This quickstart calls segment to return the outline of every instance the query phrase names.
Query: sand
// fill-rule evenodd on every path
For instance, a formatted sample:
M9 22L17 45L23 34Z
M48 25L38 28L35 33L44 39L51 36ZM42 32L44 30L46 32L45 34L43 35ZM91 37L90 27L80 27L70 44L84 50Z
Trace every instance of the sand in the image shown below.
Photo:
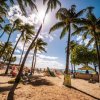
M36 74L33 80L32 78L33 81L29 84L25 85L21 84L19 84L15 92L14 98L16 99L14 100L97 100L83 93L73 89L68 88L62 85L63 81L63 79L61 75L61 79L57 77L56 78L50 77L46 77L48 76L44 77L43 75L38 76ZM7 83L9 79L10 80L13 79L9 76L0 76L0 100L6 100L7 96L8 93L12 85Z

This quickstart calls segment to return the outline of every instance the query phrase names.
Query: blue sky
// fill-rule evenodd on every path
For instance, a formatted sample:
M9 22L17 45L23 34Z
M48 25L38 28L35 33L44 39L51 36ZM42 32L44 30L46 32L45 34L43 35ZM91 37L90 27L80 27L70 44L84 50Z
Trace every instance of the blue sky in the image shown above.
M55 15L56 11L60 8L58 8L51 13L49 13L46 20L41 33L43 33L42 36L44 37L43 35L47 36L43 39L48 42L47 51L47 53L40 54L36 55L38 56L37 59L37 67L46 67L57 68L61 68L59 69L65 68L65 60L66 62L65 56L66 58L65 48L67 44L67 34L64 39L60 40L59 38L61 31L62 30L58 30L56 31L51 33L51 37L50 35L47 35L51 26L55 24L57 22L55 18ZM61 0L62 4L62 7L67 7L68 9L71 5L75 4L77 7L77 9L78 11L87 7L87 6L91 6L95 7L94 12L97 17L100 17L100 12L99 14L100 6L100 0ZM20 41L19 47L17 47L17 49L15 53L16 57L17 55L17 59L16 63L18 63L20 56L21 50L20 48L22 47L22 43ZM32 55L32 51L28 58L26 64L26 66L31 66ZM40 12L42 11L40 10L45 10L45 8L42 4L41 6L41 1L39 0L38 1L37 5ZM10 41L15 42L16 38L17 36L18 38L18 32L15 32L12 36L10 40ZM7 39L7 35L5 34L2 38L1 40L4 41L8 40ZM7 20L6 23L8 22ZM32 14L31 12L30 14ZM76 38L75 39L76 41Z

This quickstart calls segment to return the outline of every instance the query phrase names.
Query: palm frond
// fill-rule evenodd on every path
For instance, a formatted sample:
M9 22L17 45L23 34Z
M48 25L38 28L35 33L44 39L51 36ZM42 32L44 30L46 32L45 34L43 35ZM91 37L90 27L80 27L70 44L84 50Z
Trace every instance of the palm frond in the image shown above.
M86 11L86 9L84 9L82 10L77 13L76 14L75 16L76 18L82 16Z
M51 27L50 31L48 32L50 33L60 28L62 28L67 24L64 22L59 22L57 23Z
M94 38L91 38L86 46L88 47L94 42Z
M37 8L34 2L37 0L17 0L18 4L19 4L20 8L24 15L27 15L25 8L26 5L27 7L29 4L29 6L32 10L35 9L37 10ZM25 6L24 6L24 5L25 5Z
M63 29L61 33L60 38L61 40L65 35L68 30L69 30L69 26L67 26L64 28Z
M85 40L86 39L88 35L88 31L84 32L84 34L82 35L82 39Z

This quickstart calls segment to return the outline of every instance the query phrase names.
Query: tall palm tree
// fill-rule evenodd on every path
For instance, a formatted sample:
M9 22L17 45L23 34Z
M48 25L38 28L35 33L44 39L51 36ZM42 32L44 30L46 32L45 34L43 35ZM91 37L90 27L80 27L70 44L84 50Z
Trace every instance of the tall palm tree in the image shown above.
M11 97L13 100L13 96L15 89L17 86L20 80L21 76L24 66L25 62L30 51L33 45L40 33L44 22L45 20L46 15L50 9L52 10L56 8L58 4L59 5L60 5L62 4L58 1L60 0L43 0L43 3L47 3L47 7L43 21L43 24L42 22L37 32L35 37L34 38L27 51L22 62L19 72L16 78L13 86L8 95L8 99Z
M8 33L9 33L11 29L10 24L6 24L2 29L3 29L3 31L0 36L1 39L2 37L6 31L7 34Z
M43 41L43 40L39 38L39 39L36 40L35 45L34 44L32 49L34 49L33 57L31 71L31 76L33 72L34 75L34 73L36 62L36 55L38 51L41 52L46 52L45 47L46 45L47 47L47 43Z
M30 24L26 24L24 25L20 25L18 26L18 30L22 31L21 32L21 34L16 43L11 54L11 57L10 57L8 65L6 70L5 73L6 75L8 72L9 66L13 55L16 48L21 38L24 34L29 34L34 35L35 31L34 33L34 26L28 25Z
M20 40L24 42L22 51L20 60L19 65L21 65L22 58L24 53L24 50L26 43L31 42L29 41L33 39L32 38L31 34L24 34L26 35L22 36L22 40Z
M65 77L66 77L67 74L68 76L69 72L69 60L70 50L69 52L70 45L71 31L72 25L73 27L76 22L80 17L81 15L82 17L82 14L87 10L85 9L84 9L78 12L76 12L76 6L74 5L72 5L70 9L64 8L60 8L56 14L56 18L60 21L56 23L50 30L50 32L54 31L60 28L64 28L63 29L61 33L60 38L61 40L66 34L68 31L68 35L67 48L66 53L67 51L66 59L66 63L65 74L66 74ZM67 83L64 84L67 86ZM65 79L67 78L65 78L63 78Z
M80 34L78 33L83 32L83 37L86 38L88 34L89 35L92 37L88 44L88 45L92 42L94 41L95 42L95 46L96 48L98 61L99 69L99 82L100 80L100 18L96 18L96 16L91 12L90 11L87 15L87 18L83 18L80 22L79 20L79 24L83 24L82 25L81 27L77 27L75 33L74 31L73 35L76 34Z
M11 37L11 35L15 30L14 29L16 24L17 24L21 21L18 19L16 19L13 24L10 30L10 26L9 28L10 32L9 33L8 38L3 49L0 51L1 52L0 59L3 53L4 53L5 49L9 42Z

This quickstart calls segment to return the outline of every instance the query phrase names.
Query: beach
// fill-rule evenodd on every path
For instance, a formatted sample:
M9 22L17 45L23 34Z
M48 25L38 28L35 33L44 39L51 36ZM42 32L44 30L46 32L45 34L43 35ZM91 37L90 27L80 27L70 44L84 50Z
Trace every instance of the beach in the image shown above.
M18 86L15 92L14 98L16 99L14 100L96 100L96 99L76 90L71 88L66 88L68 87L63 86L63 76L59 77L61 78L56 77L52 77L44 76L41 74L37 74L33 76L35 77L34 78L33 81L29 84L23 85L21 82ZM7 95L12 85L13 84L8 84L7 82L12 79L14 79L9 76L0 76L0 100L5 100L7 99ZM1 74L3 71L0 72ZM80 84L79 82L78 84ZM96 92L95 94L97 94Z

